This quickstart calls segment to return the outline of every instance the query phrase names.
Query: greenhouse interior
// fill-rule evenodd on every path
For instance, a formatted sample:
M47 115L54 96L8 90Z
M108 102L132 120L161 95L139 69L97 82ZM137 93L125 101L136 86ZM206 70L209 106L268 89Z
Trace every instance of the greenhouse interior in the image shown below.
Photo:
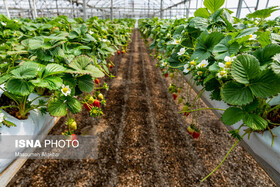
M280 1L262 0L102 0L0 0L0 187L25 186L181 186L185 187L211 186L235 187L239 186L274 187L280 186Z

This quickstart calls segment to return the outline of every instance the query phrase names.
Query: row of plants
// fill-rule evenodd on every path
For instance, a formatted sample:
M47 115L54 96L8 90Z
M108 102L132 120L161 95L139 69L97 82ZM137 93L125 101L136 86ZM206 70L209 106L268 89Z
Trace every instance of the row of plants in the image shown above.
M0 99L0 109L4 110L11 115L21 120L27 119L30 111L38 109L42 114L48 113L52 116L57 117L67 116L66 124L68 127L64 135L72 135L77 128L77 123L72 115L81 112L83 106L87 109L92 117L98 117L103 114L100 105L105 105L106 101L101 93L101 89L108 89L108 85L105 83L101 85L99 78L106 76L114 77L110 71L114 65L110 59L116 52L121 50L125 53L135 22L134 20L126 19L114 20L114 21L98 19L97 17L93 17L84 22L81 18L71 19L66 16L60 16L52 18L42 17L34 20L21 18L10 19L0 14L0 88L3 93ZM0 114L0 124L10 127L17 125L10 122L2 111ZM36 96L30 99L32 94Z
M170 75L172 79L180 74L191 76L191 85L200 85L204 88L197 95L193 102L188 99L178 95L184 87L174 79L173 84L170 85L169 90L173 95L174 100L184 104L183 109L180 113L183 113L186 117L199 111L204 110L219 110L223 111L222 120L225 125L232 125L242 121L242 125L238 128L228 132L237 140L229 152L234 148L243 137L254 132L259 133L266 131L270 131L272 138L272 147L275 136L271 130L280 125L280 96L279 98L280 88L280 16L272 20L266 19L272 15L270 14L280 9L275 7L259 10L247 15L246 18L239 19L230 15L234 12L222 7L225 0L205 0L204 3L205 8L200 8L194 12L195 17L187 19L142 19L139 24L140 30L147 43L151 42L150 47L151 55L158 59L157 66L161 68L164 76ZM226 109L217 108L196 108L196 104L198 100L205 91L211 92L211 99L224 102L230 107ZM193 124L188 127L188 133L199 132L197 125ZM241 127L245 128L245 133L241 134ZM203 181L213 173L222 163L208 176ZM197 119L198 115L192 115L197 120ZM197 133L192 137L197 138ZM190 95L190 90L186 92Z

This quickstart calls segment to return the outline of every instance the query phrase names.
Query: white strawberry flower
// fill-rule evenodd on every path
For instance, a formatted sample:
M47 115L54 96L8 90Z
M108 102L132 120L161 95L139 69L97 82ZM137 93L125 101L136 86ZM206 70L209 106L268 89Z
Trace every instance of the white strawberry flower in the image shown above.
M67 96L71 94L71 88L70 90L69 85L65 86L63 83L61 91L63 95Z
M217 74L218 78L228 77L227 76L227 71L221 70L223 71L218 72Z
M180 57L182 55L186 52L185 48L181 48L179 52L177 53Z
M4 26L8 25L6 23L2 22L0 23Z
M89 33L91 35L94 33L90 30Z
M232 63L232 61L237 57L231 57L227 56L224 58L225 64L220 62L219 61L218 65L220 68L229 69Z
M4 114L2 113L0 113L0 122L1 124L4 120Z
M220 62L219 61L218 66L221 68L225 68L225 64Z
M257 36L258 35L252 34L249 35L249 40L256 40Z
M258 25L260 23L258 21L254 21L255 25Z
M106 42L110 43L110 41L106 39L102 39L102 41L106 43Z
M183 73L184 71L184 73L188 73L189 72L191 68L189 68L189 64L185 64L184 67Z
M208 60L204 60L198 64L197 67L200 68L207 67L209 63Z
M175 39L171 44L177 45L178 44L181 42L181 39Z
M167 62L164 62L160 65L164 66L167 66Z

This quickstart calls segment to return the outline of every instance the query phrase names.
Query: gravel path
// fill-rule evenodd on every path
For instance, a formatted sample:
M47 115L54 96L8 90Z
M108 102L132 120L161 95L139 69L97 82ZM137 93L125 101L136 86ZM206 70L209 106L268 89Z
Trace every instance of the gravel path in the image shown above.
M104 114L100 120L91 120L86 112L77 115L78 124L82 123L87 134L97 135L100 139L98 160L28 160L8 186L173 186L259 186L276 186L266 174L242 147L237 146L219 170L201 185L200 180L214 169L235 141L227 133L226 129L211 111L200 112L199 123L202 133L201 137L197 140L192 139L186 132L186 128L190 123L190 119L184 119L178 113L178 106L167 91L171 80L163 78L159 69L155 67L154 60L150 58L139 32L135 31L132 37L132 42L126 54L119 65L118 76L110 82L110 90L106 94L107 104L104 108ZM50 134L60 134L63 130L63 120L62 118Z

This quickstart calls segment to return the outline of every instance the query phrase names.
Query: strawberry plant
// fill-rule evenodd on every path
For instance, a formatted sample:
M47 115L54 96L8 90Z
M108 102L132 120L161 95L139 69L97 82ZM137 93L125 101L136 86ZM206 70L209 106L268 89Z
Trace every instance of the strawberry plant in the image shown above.
M144 38L153 38L150 49L155 51L156 57L158 57L158 65L163 72L163 75L170 73L173 83L169 88L169 92L174 93L179 93L177 88L180 87L175 76L178 71L184 75L189 74L192 78L190 85L200 85L204 88L199 91L192 103L187 97L187 103L180 112L187 116L192 113L192 119L196 121L198 112L202 110L219 110L223 111L222 120L225 125L232 125L242 120L242 124L238 129L229 132L237 141L229 151L229 153L246 134L249 138L251 133L257 132L270 131L272 138L272 147L275 136L271 129L279 126L279 111L280 105L279 98L280 88L279 84L280 80L279 63L280 61L279 18L267 21L265 19L269 17L271 13L277 11L278 7L273 7L248 14L247 18L238 19L231 16L231 11L222 7L224 0L205 0L204 3L205 8L200 8L194 12L195 16L188 19L164 20L160 20L157 18L139 20L140 30ZM228 104L229 108L225 109L215 108L197 108L196 103L205 91L209 91L212 100L222 101ZM241 127L246 127L244 135L239 135ZM194 139L199 137L199 131L195 131ZM190 127L188 127L188 132L193 134ZM186 94L190 95L189 87ZM212 174L208 175L204 180Z

